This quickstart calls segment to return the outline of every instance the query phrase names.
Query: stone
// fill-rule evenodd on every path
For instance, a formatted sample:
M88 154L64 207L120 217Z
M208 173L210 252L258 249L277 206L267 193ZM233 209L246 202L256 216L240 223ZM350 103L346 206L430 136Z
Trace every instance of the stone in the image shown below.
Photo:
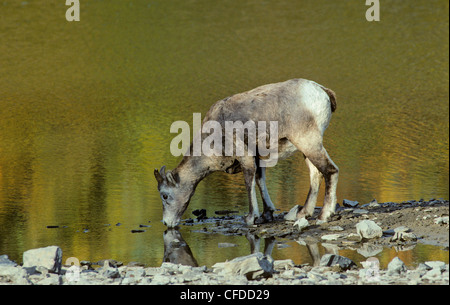
M297 214L301 207L299 205L295 205L284 217L285 220L288 221L296 221L297 219Z
M329 234L321 236L321 239L327 241L333 241L338 239L342 237L342 234Z
M417 240L417 236L414 233L410 232L397 232L391 237L390 241L398 241L402 242L409 241L415 241Z
M314 284L319 283L319 282L327 280L328 279L324 276L320 274L315 270L307 273L308 280L309 279L314 281Z
M439 217L435 219L434 218L434 223L437 224L449 224L449 216L445 216L443 217Z
M380 207L380 204L376 201L378 200L374 199L369 203L368 202L368 207L374 208L379 207Z
M348 270L352 268L358 266L350 259L339 255L333 254L327 254L323 255L320 261L320 266L324 266L331 267L337 265L343 270Z
M399 227L398 227L394 229L394 233L401 232L410 232L411 230L411 229L405 226L401 226Z
M446 265L444 262L440 261L429 261L425 262L425 265L432 269L439 269L441 271L445 271Z
M440 269L434 268L429 271L423 276L423 279L432 280L433 280L441 276L442 273Z
M212 266L214 272L220 275L227 275L231 276L242 275L246 276L248 280L253 280L261 276L268 277L272 275L273 271L273 260L270 256L266 256L260 252L241 257L238 257L230 261L218 263Z
M41 280L36 283L38 285L61 285L63 281L61 275L53 274L48 274L48 276L44 277L45 278Z
M382 229L375 222L371 220L361 220L356 226L357 232L360 236L361 238L370 239L375 238L382 237L383 233Z
M343 201L343 205L344 207L355 208L359 205L359 202L357 201L353 201L345 199Z
M62 264L62 250L57 246L50 246L48 247L28 250L23 253L23 268L30 267L38 267L40 266L46 268L49 272L56 273L60 273Z
M145 269L142 267L128 267L126 271L126 273L125 277L128 278L132 278L130 277L136 278L140 278L145 276Z
M106 260L101 260L96 263L97 265L104 266L106 261L110 267L114 267L117 268L121 266L123 266L123 262L117 261L113 259L110 259Z
M207 213L206 209L197 209L192 212L193 215L197 216L197 219L200 220L207 218Z
M304 217L299 219L294 223L294 227L298 229L300 231L301 231L310 225L309 224L308 220L306 220L306 217L305 219Z
M295 267L295 266L294 262L290 259L286 259L284 260L275 260L273 264L274 269L279 271L284 270L289 270Z
M155 285L166 285L170 283L170 277L168 276L161 275L157 275L153 277L151 282L150 283L150 284Z
M0 267L12 266L13 267L18 266L16 265L18 264L13 261L9 260L9 259L8 255L4 254L6 255L1 255L0 258Z
M353 212L355 214L365 214L369 213L369 211L365 209L354 209Z
M399 275L406 272L407 270L406 266L402 260L397 257L391 260L391 261L388 265L387 272L388 270L388 275Z
M340 226L332 226L327 229L330 231L343 231L344 229Z
M103 263L103 267L99 268L99 273L104 277L113 279L118 278L120 278L120 273L117 267L113 267L108 260L104 260Z

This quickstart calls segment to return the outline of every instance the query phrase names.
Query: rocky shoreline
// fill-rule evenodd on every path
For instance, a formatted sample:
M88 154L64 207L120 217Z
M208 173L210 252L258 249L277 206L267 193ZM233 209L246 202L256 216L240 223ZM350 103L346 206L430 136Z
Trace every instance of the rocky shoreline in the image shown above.
M274 222L248 226L244 223L241 216L229 216L206 218L198 220L186 219L183 225L202 225L198 232L209 233L217 233L231 235L244 235L251 234L266 238L271 237L285 238L297 241L301 239L323 241L331 241L339 247L346 248L353 245L372 244L383 246L407 246L419 242L449 248L449 200L432 199L428 201L422 200L415 200L398 203L391 202L379 203L375 200L362 205L355 201L344 200L342 205L337 208L330 221L326 223L317 224L316 217L321 208L316 208L315 214L307 220L294 221L292 210L296 212L296 206L290 211L274 215ZM382 234L378 236L384 238L366 238L362 240L355 225L364 220L375 222L380 229ZM292 219L292 221L286 221L285 218Z
M276 237L290 239L313 247L318 241L328 243L335 249L356 248L367 252L367 261L357 264L345 257L338 255L337 251L316 257L313 265L295 265L292 260L274 260L269 253L257 252L225 262L216 263L212 268L192 266L181 263L165 262L159 267L147 267L135 264L125 266L113 260L107 260L94 264L90 262L82 262L69 266L62 265L62 250L57 246L28 250L23 255L23 264L19 265L8 259L7 255L0 256L0 284L31 285L317 285L364 285L368 284L383 285L449 285L449 264L441 261L430 261L419 264L415 267L408 267L396 256L385 268L381 268L377 259L370 252L382 246L408 247L420 242L441 246L448 251L449 235L449 201L432 199L399 203L380 203L373 201L361 206L356 202L344 201L343 206L338 208L330 222L318 224L314 217L293 221L286 221L290 213L276 214L274 222L247 227L240 216L224 216L208 218L205 213L199 213L199 219L184 220L182 224L204 233L211 233L245 235L250 241L256 236L264 238ZM165 260L175 253L189 253L188 246L184 244L181 236L175 231L165 233Z
M383 285L449 285L449 264L437 261L432 261L420 264L416 269L408 269L398 257L394 258L389 264L387 269L378 269L376 264L368 260L364 267L359 269L347 258L336 255L324 255L319 266L297 266L290 260L281 260L275 261L259 252L246 256L237 258L229 262L217 263L210 269L204 267L195 267L170 263L164 263L159 267L127 266L117 266L114 261L104 261L104 265L94 270L89 265L79 266L63 266L57 273L43 266L24 267L11 262L4 255L0 259L0 284L25 285L318 285L364 285L368 284Z

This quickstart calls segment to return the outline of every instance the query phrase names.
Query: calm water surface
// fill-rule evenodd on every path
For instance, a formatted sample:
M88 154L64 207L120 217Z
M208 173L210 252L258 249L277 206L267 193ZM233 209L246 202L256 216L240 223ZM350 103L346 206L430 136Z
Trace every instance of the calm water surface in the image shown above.
M66 22L64 1L0 1L0 252L20 262L23 250L55 244L61 246L65 257L75 256L82 260L112 258L126 262L138 261L155 266L161 264L164 252L162 208L152 169L165 165L171 169L181 160L170 155L169 146L174 134L168 133L172 122L183 119L192 125L192 112L206 113L212 103L224 97L268 83L300 77L315 80L337 92L338 108L325 135L325 146L340 170L338 197L340 202L345 198L366 203L375 198L380 202L449 197L449 29L448 0L382 1L381 22L366 22L364 1L286 0L213 1L209 0L158 1L141 0L81 1L81 22ZM216 173L205 179L199 186L185 217L198 208L206 208L210 217L217 210L236 209L243 215L248 210L243 177ZM268 170L268 187L273 200L282 212L297 204L303 204L309 188L309 175L300 153ZM191 232L192 227L183 227L180 232L201 266L250 253L246 237L220 236ZM273 247L274 258L291 258L297 263L311 262L306 247L293 242L286 247ZM418 246L421 250L406 251L401 258L410 263L429 259L435 252L425 246ZM397 255L394 250L386 249L379 256L384 262ZM218 242L234 242L238 247L219 249ZM141 225L150 225L144 233L131 234ZM59 229L46 229L47 225L59 225Z

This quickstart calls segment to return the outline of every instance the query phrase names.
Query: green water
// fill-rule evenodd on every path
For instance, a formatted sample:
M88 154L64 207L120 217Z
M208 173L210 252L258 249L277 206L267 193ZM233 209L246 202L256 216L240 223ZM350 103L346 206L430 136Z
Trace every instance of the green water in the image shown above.
M338 97L338 108L325 135L325 146L340 170L338 197L366 203L375 198L380 202L449 197L449 4L447 0L381 1L381 22L366 22L364 1L289 0L227 0L151 1L99 0L81 1L80 22L67 22L65 1L20 1L2 0L0 6L0 252L20 261L22 252L28 249L55 244L61 246L65 257L73 256L87 260L109 258L159 265L163 258L162 207L152 170L165 165L171 169L181 160L170 155L169 145L175 135L168 132L173 121L184 120L192 125L192 112L206 113L212 103L227 96L264 84L300 77L314 80L334 90ZM213 174L200 184L185 217L198 208L206 208L210 217L216 210L237 209L242 215L248 210L242 175ZM304 202L309 188L309 175L300 153L268 170L268 188L275 205L283 211ZM201 265L248 253L245 239L192 233L188 227L181 232ZM216 243L234 238L243 246L218 250ZM145 233L131 234L141 224L151 225ZM46 229L47 225L60 225L60 229Z

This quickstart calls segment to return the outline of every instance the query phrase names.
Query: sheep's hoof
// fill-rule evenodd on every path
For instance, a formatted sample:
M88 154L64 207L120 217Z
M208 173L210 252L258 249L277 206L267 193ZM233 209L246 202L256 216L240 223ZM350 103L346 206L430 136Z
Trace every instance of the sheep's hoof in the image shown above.
M255 224L262 224L272 222L274 218L273 217L273 211L267 211L263 213L262 212L261 216L255 219Z
M247 225L250 226L256 224L256 222L258 218L259 217L255 217L255 215L248 214L244 219Z

